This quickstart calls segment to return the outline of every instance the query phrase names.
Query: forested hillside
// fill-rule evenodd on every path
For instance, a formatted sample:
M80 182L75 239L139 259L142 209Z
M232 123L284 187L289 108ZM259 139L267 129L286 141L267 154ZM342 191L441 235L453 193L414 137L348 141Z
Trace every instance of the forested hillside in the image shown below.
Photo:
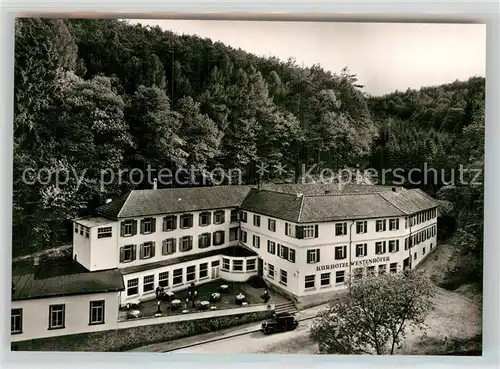
M298 66L294 60L282 61L275 58L262 58L209 40L112 20L53 20L25 19L16 21L15 77L13 249L15 254L53 246L71 240L67 219L89 213L106 198L118 195L132 187L126 175L102 187L101 170L117 172L134 168L174 168L184 167L242 169L246 184L255 182L255 163L281 164L287 168L280 178L265 178L276 182L289 177L297 179L302 165L335 170L346 167L401 168L407 171L424 163L447 172L460 165L482 167L484 147L484 78L476 78L443 86L422 88L418 91L397 92L383 97L369 97L348 68L334 74L317 66L306 68ZM482 245L482 186L466 185L447 186L440 177L437 183L416 185L446 201L444 215L449 235L459 228L459 240L466 245ZM30 185L22 178L26 168L67 171L58 180L66 183L58 185L56 175Z

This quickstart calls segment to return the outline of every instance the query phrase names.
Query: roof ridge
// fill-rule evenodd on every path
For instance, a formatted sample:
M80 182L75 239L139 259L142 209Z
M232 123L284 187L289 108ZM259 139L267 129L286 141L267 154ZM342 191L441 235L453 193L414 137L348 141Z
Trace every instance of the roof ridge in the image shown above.
M122 211L130 197L130 196L134 190L130 190L125 200L120 208L119 212L117 213L116 218L119 218Z
M363 192L345 193L341 192L339 193L334 193L320 194L316 194L304 195L304 197L320 197L339 196L344 196L349 195L347 196L354 195L374 195L379 193L377 192Z
M404 211L396 205L394 204L388 199L379 192L374 193L378 195L392 206L401 212L406 215L408 215L408 212Z

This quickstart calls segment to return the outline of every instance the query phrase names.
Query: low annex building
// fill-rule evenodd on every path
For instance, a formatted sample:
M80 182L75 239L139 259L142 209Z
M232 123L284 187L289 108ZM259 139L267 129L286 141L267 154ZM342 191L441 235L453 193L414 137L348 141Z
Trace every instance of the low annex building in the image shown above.
M74 219L73 258L70 271L51 267L53 275L43 278L42 268L13 277L14 286L11 327L13 340L25 340L39 335L30 332L44 329L44 336L75 333L112 328L112 322L117 320L118 308L133 301L154 299L157 285L175 291L184 289L193 282L200 284L220 278L231 281L245 281L253 275L259 275L271 285L298 301L310 295L328 295L346 289L351 275L356 278L366 273L392 273L417 265L436 246L437 202L420 190L366 185L308 184L290 185L234 186L135 190L98 208L97 216Z

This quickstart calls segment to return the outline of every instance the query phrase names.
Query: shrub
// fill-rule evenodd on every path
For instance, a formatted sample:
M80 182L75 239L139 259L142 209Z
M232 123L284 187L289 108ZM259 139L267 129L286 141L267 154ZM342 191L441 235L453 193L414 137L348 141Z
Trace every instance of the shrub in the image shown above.
M258 276L253 276L249 277L246 283L250 285L251 287L259 289L262 288L266 288L268 287L266 281L262 278Z

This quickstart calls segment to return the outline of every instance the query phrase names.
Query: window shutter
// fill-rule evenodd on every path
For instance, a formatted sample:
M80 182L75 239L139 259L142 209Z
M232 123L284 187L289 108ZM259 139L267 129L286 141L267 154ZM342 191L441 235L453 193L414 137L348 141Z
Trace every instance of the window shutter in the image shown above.
M207 238L207 247L210 246L211 246L211 240L210 233L206 233L207 237L206 240Z
M155 242L151 242L151 257L154 257L155 255L156 244Z
M295 263L295 250L291 249L290 250L290 261L293 263Z
M316 250L317 258L316 262L320 262L320 250L319 248Z
M151 218L151 231L153 234L156 230L156 218Z
M343 246L343 257L345 258L347 255L347 246Z
M121 247L120 250L120 263L123 263L124 261L124 247ZM123 227L122 228L123 230Z
M396 240L396 252L400 251L399 250L399 240Z
M137 233L137 220L133 220L132 223L132 235L136 235Z
M364 244L364 256L368 255L367 254L367 244Z
M162 223L162 230L164 233L167 229L166 225L167 221L167 217L164 217Z
M174 238L171 240L173 241L172 244L172 253L175 253L177 250L177 240L178 239Z
M142 219L140 223L140 234L144 234L144 227L145 219Z
M311 261L311 250L308 250L307 253L307 263L310 263Z
M303 239L303 227L301 226L296 226L296 238L301 239Z
M202 226L202 218L204 214L203 212L199 214L199 226Z
M140 259L143 259L144 257L144 244L141 244L140 247Z
M178 219L177 221L177 216L174 215L172 216L173 230L177 229L177 225Z
M221 231L221 243L222 245L225 241L225 231Z
M193 237L191 236L189 236L189 244L188 242L189 246L189 250L191 250L193 246Z
M198 246L199 248L203 248L205 245L202 244L202 235L204 234L200 234L198 237Z
M137 256L136 258L137 249L136 245L133 245L132 248L132 260L136 260Z
M225 223L225 211L221 211L221 223Z
M120 231L121 232L120 235L122 237L124 237L125 231L125 222L121 222Z
M193 214L190 214L189 217L189 226L192 227L193 225Z
M319 226L317 225L315 225L314 232L315 232L314 237L317 238L318 238L319 234Z
M386 241L383 241L383 253L386 253Z
M285 235L289 236L287 235L289 235L288 232L288 226L289 224L285 222Z
M163 240L162 243L162 255L167 255L167 240Z

